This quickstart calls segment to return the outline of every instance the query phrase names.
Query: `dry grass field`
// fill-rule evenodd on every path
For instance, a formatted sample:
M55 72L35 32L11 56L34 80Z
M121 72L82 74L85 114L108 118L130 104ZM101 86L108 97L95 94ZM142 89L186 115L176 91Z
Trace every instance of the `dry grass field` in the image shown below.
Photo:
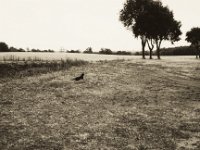
M38 53L30 52L7 52L3 53L0 53L0 61L9 60L36 60L50 60L73 59L83 60L92 61L105 60L122 59L126 59L139 58L139 59L141 58L140 56L120 55L111 55L95 54L71 53L64 53L58 52L52 53L36 52Z
M145 60L135 59L133 60L123 60L101 61L91 63L78 67L73 67L68 70L57 71L55 72L30 76L26 76L22 78L0 78L0 150L6 150L95 150L177 150L200 150L200 61L195 59L186 61L183 59L177 61L174 59L152 60ZM85 72L85 79L77 82L70 80L81 73Z

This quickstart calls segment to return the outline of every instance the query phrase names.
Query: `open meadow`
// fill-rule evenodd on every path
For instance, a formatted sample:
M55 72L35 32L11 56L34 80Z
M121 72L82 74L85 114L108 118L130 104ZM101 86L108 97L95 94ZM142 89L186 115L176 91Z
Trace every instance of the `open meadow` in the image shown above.
M107 61L103 60L96 61L70 67L70 68L42 73L27 75L23 77L0 77L0 150L81 150L154 150L200 150L200 61L196 60L194 56L190 57L164 57L160 60L143 60L138 57L132 56L128 59ZM85 73L84 80L78 81L74 81L71 79L83 72Z

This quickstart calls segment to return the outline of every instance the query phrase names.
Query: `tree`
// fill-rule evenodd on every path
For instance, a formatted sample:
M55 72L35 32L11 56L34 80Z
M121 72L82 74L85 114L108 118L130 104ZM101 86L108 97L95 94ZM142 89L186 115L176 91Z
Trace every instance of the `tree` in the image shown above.
M12 52L17 52L18 50L18 49L14 47L10 47L9 51Z
M101 54L112 54L113 53L111 49L105 48L100 48L102 49L98 52Z
M200 28L196 27L194 28L191 29L191 30L186 33L186 41L191 43L191 45L195 47L196 51L196 57L198 60L198 55L200 60L200 48L199 50L200 44Z
M3 42L0 42L0 52L9 52L9 49L7 44Z
M118 51L114 54L119 55L131 55L131 52L125 51Z
M65 52L70 53L80 53L80 50L68 50Z
M120 12L120 19L119 17L120 21L124 24L124 26L132 30L135 25L137 19L146 9L146 7L154 0L127 0L126 3L125 3L123 8ZM145 36L146 35L140 35L142 47L142 58L145 59L145 48L147 40ZM133 34L135 34L134 32L133 30ZM136 37L138 37L137 35Z
M147 42L150 52L150 60L152 57L152 51L154 47L154 45L156 46L157 54L158 59L160 59L160 49L162 41L166 40L170 40L173 43L180 40L181 30L180 32L181 23L175 20L173 14L174 13L167 8L169 7L164 7L160 1L153 1L146 7L145 8L144 12L137 17L135 21L136 21L135 25L133 27L133 33L134 31L136 37L143 35L147 38Z
M170 40L172 44L175 42L180 40L180 36L182 33L180 29L181 27L181 23L175 20L172 12L166 7L161 7L161 9L159 9L160 13L155 16L157 19L157 21L155 25L157 29L156 35L154 32L154 38L157 50L157 54L159 60L160 58L160 50L161 44L163 40Z
M93 53L93 52L91 47L89 47L82 53L89 53L89 54Z
M131 27L134 34L136 38L139 37L142 39L142 46L144 49L146 42L148 46L150 51L150 59L152 59L152 52L155 46L156 46L158 59L160 59L160 50L161 44L163 40L170 40L172 43L181 39L178 37L182 34L180 30L181 24L181 23L175 20L173 14L168 8L169 7L164 7L160 1L146 0L127 0L127 2L124 6L124 10L121 10L120 19L124 24L125 26L130 27ZM143 57L144 59L144 54L145 52L143 48L143 50Z

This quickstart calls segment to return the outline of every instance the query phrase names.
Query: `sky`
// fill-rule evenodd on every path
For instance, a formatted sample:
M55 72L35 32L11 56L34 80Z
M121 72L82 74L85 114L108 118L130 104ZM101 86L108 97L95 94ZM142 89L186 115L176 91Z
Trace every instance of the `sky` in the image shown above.
M53 49L59 51L60 49L71 50L84 50L88 47L92 47L94 51L98 51L102 48L109 48L114 51L122 50L133 51L141 51L141 43L140 39L136 39L131 31L126 29L119 20L119 12L123 7L123 3L127 0L0 0L0 41L5 42L10 46L18 48L30 49L34 48L43 49ZM183 33L181 41L177 42L173 45L169 42L162 43L161 47L169 47L189 45L189 43L185 42L185 33L193 27L200 27L200 21L199 17L200 13L200 0L161 0L166 7L166 5L174 12L175 20L181 21L182 25L181 29Z

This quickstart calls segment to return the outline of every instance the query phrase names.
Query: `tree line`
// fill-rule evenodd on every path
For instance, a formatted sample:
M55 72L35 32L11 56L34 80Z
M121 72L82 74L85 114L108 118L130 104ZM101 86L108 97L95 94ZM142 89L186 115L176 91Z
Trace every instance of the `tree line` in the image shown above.
M132 53L128 51L122 51L124 50L119 51L115 51L117 52L110 50L112 49L106 48L101 48L99 52L94 52L92 48L93 47L88 47L87 49L83 51L83 53L90 54L100 54L115 55L132 55ZM76 51L70 50L72 51L68 51L66 52L73 53L80 53L80 51Z
M192 46L179 46L181 47L165 48L161 48L160 50L160 54L163 55L196 55L196 48ZM107 48L101 48L98 52L94 52L92 48L93 47L88 47L87 49L83 51L83 53L90 54L99 54L116 55L142 55L142 52L139 52L139 51L131 53L130 51L123 51L125 50L117 51L112 51L111 49ZM7 44L3 42L0 42L0 52L54 52L54 50L45 50L33 49L29 49L23 50L25 49L12 47L9 48ZM81 51L79 50L67 50L65 51L63 50L59 52L74 53L81 53ZM149 55L149 51L145 51L144 55ZM153 51L152 55L156 55L156 53L157 52Z
M0 42L0 52L54 52L54 50L49 50L51 49L46 50L34 49L30 49L28 48L25 50L21 48L10 47L4 42ZM100 48L102 49L98 52L93 52L93 51L92 47L88 47L87 49L82 52L84 53L93 54L97 53L102 54L108 54L123 55L130 55L133 53L125 51L121 51L113 52L111 49L107 48ZM62 48L62 51L59 52L74 53L81 53L81 51L79 50L68 50L64 51Z
M196 55L196 49L194 47L190 46L179 46L181 47L166 48L162 48L160 51L161 55Z
M27 48L26 50L21 48L10 47L4 42L0 42L0 52L53 52L55 51L50 49L46 50L34 49L31 49Z
M124 8L120 11L120 15L119 19L123 24L125 27L132 31L135 37L141 39L142 51L142 56L144 60L145 58L145 53L146 55L145 49L146 45L148 46L150 59L152 59L153 51L155 47L156 49L156 54L158 59L160 59L161 50L161 46L162 42L166 40L171 41L172 44L180 40L180 37L182 33L180 29L181 27L181 22L176 20L175 20L174 16L173 11L169 10L169 8L165 6L163 6L162 2L158 1L150 0L127 0L124 4ZM196 27L195 27L186 33L186 41L190 42L191 44L195 49L196 57L200 57L200 49L199 51L200 43L200 28Z

